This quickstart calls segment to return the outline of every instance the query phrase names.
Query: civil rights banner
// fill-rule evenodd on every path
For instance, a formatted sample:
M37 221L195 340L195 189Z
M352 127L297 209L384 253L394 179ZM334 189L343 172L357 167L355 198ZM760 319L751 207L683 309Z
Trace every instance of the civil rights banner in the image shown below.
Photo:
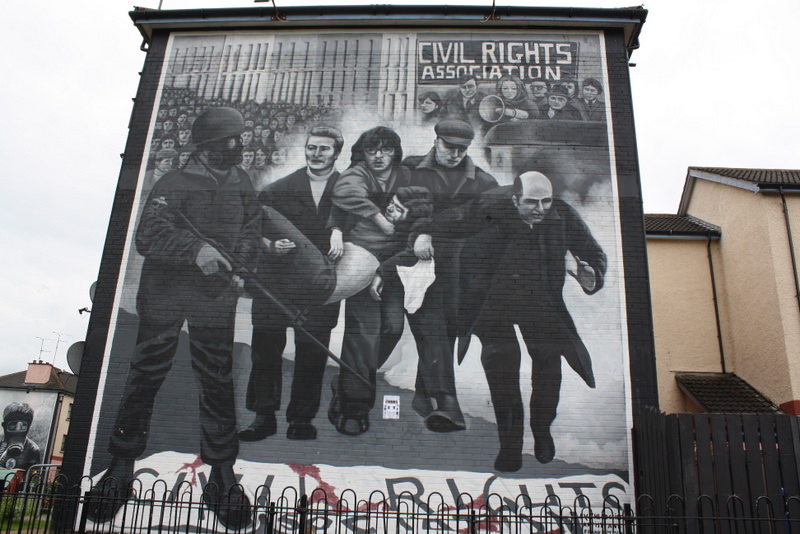
M539 78L552 81L558 81L565 78L574 78L577 74L579 43L569 41L495 40L466 40L462 41L446 40L420 40L417 44L418 59L417 78L421 84L434 84L456 80L465 75L474 75L478 80L495 81L505 76L516 76L524 81L528 81Z

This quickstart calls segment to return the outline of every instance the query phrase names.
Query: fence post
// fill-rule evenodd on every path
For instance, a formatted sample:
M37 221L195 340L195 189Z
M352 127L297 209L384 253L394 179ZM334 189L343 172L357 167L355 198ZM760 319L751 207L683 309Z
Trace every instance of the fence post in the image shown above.
M308 501L307 497L304 493L300 499L299 507L297 507L297 511L299 518L299 526L298 530L299 534L305 534L306 528L308 509L307 503Z
M273 501L268 504L267 509L266 530L266 534L273 534L274 530L275 514L276 516L275 507L275 502Z
M91 499L89 489L84 494L84 503L81 509L79 532L86 532L86 527L88 511Z
M796 480L800 482L800 418L796 417L788 417L791 430L790 434L792 438L792 449L794 458L797 460L795 473L797 477Z
M633 517L632 508L629 503L624 503L623 510L623 519L625 527L625 534L633 534L634 531L633 526Z

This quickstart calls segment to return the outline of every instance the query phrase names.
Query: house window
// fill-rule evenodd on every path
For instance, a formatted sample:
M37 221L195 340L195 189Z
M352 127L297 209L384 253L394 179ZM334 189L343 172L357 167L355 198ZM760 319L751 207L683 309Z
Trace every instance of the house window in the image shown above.
M67 433L62 436L61 448L60 446L60 451L63 455L65 449L65 445L67 437Z
M69 403L67 409L67 414L66 419L67 421L71 420L72 411L73 405L73 403Z

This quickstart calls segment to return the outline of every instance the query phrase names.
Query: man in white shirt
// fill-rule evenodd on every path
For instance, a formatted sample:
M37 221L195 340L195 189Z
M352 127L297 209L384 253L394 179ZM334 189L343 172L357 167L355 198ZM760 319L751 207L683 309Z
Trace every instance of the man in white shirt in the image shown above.
M319 126L310 131L305 144L306 166L269 185L260 196L261 202L279 212L321 251L333 260L339 259L343 251L342 232L337 228L330 229L328 225L331 212L333 187L340 174L334 166L344 144L341 133L336 128ZM260 293L254 293L252 310L253 332L251 347L253 363L246 396L246 407L257 414L254 421L239 433L239 440L257 441L277 433L276 411L281 407L282 354L286 344L286 331L290 319ZM316 430L311 422L318 411L327 353L305 336L296 332L294 374L286 416L289 423L287 434L288 439L307 440L316 438ZM292 240L269 234L266 219L262 228L268 253L263 255L258 271L280 297L280 285L297 283L293 275L298 274L314 280L313 270L325 268L320 265L298 265L293 252L297 246ZM325 346L329 343L330 333L338 319L339 303L310 309L303 327ZM294 302L286 296L283 303L301 310L308 307L309 302Z

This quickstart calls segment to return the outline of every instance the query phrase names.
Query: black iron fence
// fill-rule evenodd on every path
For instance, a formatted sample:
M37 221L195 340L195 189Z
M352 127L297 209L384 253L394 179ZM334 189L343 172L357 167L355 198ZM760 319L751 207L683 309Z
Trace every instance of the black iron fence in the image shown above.
M146 488L137 482L123 491L98 497L85 486L68 486L61 478L50 481L32 479L10 491L0 492L0 533L35 533L56 532L184 534L214 532L249 532L265 534L504 534L577 533L584 534L687 533L800 534L800 498L793 496L777 502L764 496L747 503L736 496L720 500L717 495L702 495L690 501L674 495L659 503L646 494L631 504L612 496L597 504L580 496L566 503L554 495L537 504L525 494L513 499L493 494L474 497L464 494L453 504L437 493L423 501L409 493L390 498L377 491L362 498L349 489L334 495L318 489L308 495L301 495L292 487L278 492L262 486L244 501L207 500L208 487L202 491L188 483L172 489L160 481ZM114 516L102 521L93 519L106 506L114 510Z

